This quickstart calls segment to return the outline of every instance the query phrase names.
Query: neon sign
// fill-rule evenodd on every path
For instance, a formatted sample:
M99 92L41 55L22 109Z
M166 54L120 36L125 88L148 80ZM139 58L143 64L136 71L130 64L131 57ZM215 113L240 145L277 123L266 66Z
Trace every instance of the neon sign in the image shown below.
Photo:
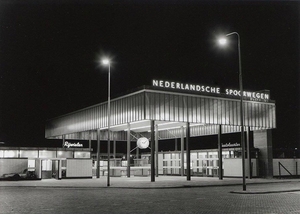
M218 87L209 86L196 84L192 84L177 82L172 81L156 80L152 80L152 85L156 87L165 88L175 89L188 91L203 92L213 94L221 94L221 89ZM243 97L248 98L253 101L268 101L270 96L268 93L256 92L243 91ZM239 90L229 89L224 89L226 90L222 93L229 96L236 96L240 97L241 95L240 91Z
M79 143L80 142L75 143L71 143L67 141L64 142L64 147L70 148L71 147L83 147L83 144Z

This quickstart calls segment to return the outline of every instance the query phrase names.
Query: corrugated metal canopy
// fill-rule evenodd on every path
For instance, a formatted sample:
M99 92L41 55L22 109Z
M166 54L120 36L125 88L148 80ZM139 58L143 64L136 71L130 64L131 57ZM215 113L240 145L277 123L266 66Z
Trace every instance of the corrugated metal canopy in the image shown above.
M158 127L161 138L173 138L177 136L181 126L185 126L186 122L191 122L191 136L198 136L210 134L216 134L216 127L221 124L225 133L240 131L240 99L222 95L195 94L173 91L158 90L152 87L142 89L126 95L111 100L111 131L116 132L114 137L118 140L126 140L126 130L130 123L130 130L136 133L142 133L146 136L150 128L150 121L154 119ZM45 138L61 138L64 134L67 139L96 139L96 130L100 128L104 140L107 133L107 102L99 104L49 120L46 123ZM244 100L244 125L249 126L252 130L276 128L276 108L275 101L263 102Z

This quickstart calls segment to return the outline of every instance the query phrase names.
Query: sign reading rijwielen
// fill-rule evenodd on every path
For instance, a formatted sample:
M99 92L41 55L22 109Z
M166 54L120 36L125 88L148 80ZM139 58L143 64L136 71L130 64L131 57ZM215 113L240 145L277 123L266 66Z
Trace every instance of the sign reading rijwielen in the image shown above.
M171 81L157 80L153 80L152 83L153 86L162 88L179 89L179 90L192 91L208 93L213 94L223 94L231 96L241 96L241 94L239 90L230 89L226 89L223 91L218 87L204 85L183 83ZM263 101L267 102L268 101L270 96L268 93L256 92L243 91L243 97L248 98L253 101Z
M79 143L80 142L75 143L66 141L64 143L64 147L70 148L71 146L71 148L78 147L83 147L83 144Z

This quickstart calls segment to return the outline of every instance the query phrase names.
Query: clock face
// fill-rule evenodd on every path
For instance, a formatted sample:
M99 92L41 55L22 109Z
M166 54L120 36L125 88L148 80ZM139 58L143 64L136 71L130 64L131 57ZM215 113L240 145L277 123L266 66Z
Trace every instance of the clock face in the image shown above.
M141 149L145 149L148 148L149 144L149 140L147 138L143 137L141 138L139 138L137 142L137 147Z

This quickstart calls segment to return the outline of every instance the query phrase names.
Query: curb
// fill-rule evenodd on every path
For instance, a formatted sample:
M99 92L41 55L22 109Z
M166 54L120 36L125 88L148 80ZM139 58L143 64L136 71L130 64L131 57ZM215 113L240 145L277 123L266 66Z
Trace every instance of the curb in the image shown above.
M266 191L247 191L249 192L245 191L230 191L230 193L239 194L265 194L280 193L292 192L296 192L300 191L300 189L292 189L290 190L282 190Z

